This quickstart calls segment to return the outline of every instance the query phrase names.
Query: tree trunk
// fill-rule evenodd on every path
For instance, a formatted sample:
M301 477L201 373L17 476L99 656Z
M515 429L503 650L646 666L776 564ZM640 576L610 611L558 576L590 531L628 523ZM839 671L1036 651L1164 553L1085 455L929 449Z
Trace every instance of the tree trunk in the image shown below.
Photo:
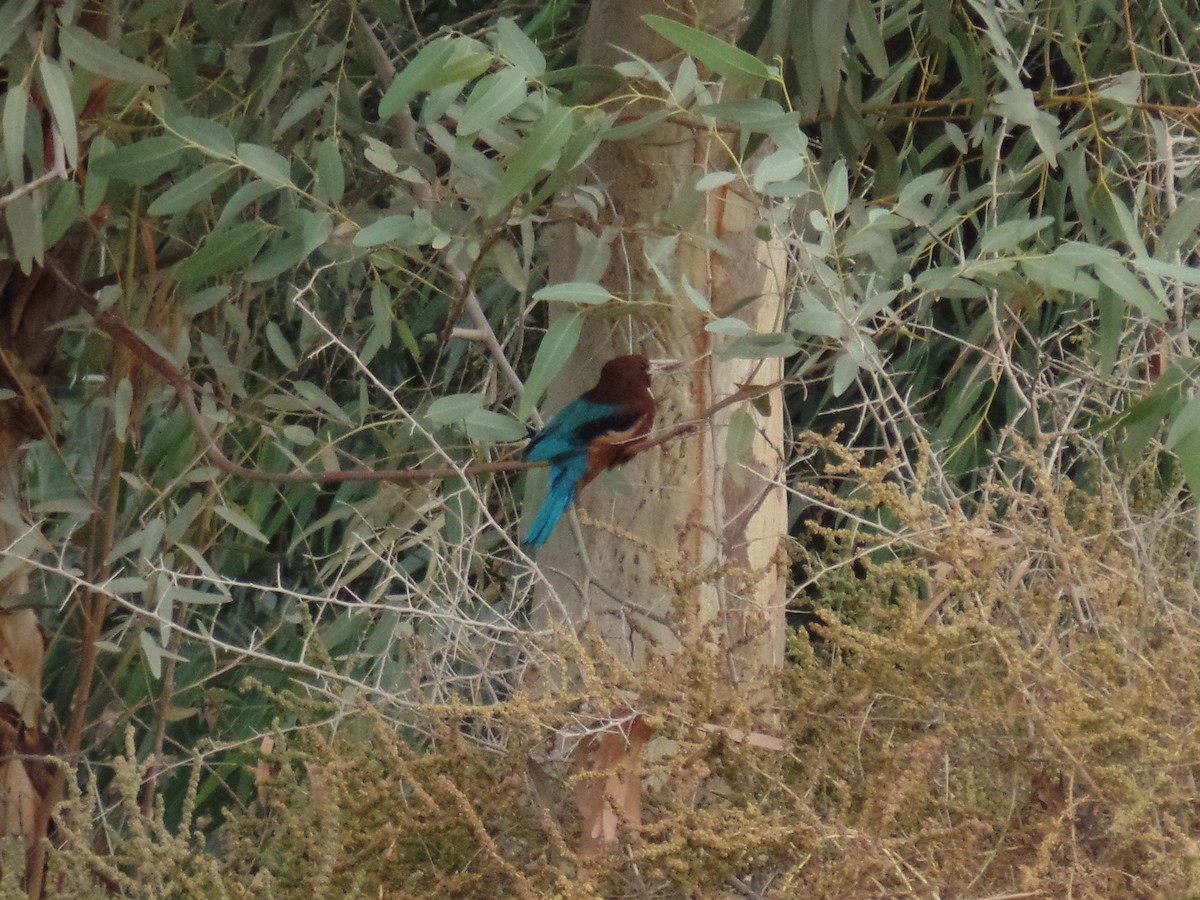
M706 654L727 683L766 713L770 672L783 658L786 512L782 403L772 396L769 414L759 416L751 455L736 474L727 463L726 442L729 422L737 407L727 408L685 436L645 451L622 470L627 486L612 478L598 480L575 502L584 538L581 546L571 521L565 520L537 558L546 579L540 596L550 618L566 619L575 631L597 634L619 662L638 671L667 666L682 653ZM547 407L551 412L594 383L600 366L610 357L631 352L678 359L684 365L653 384L658 403L656 430L695 418L745 384L770 384L782 376L782 361L723 360L706 325L710 318L680 290L667 297L646 255L649 248L676 233L679 240L668 257L655 256L660 270L671 267L708 298L717 317L737 312L756 332L781 329L786 262L777 245L756 233L762 218L736 185L698 196L691 187L699 176L731 166L727 151L706 129L667 123L634 140L608 142L590 159L590 172L609 202L593 234L619 232L602 282L618 297L640 302L622 317L588 316L574 366L554 385ZM583 62L611 64L631 59L624 50L655 63L680 55L640 21L645 13L674 17L667 4L637 0L593 2L583 36ZM552 250L551 281L579 280L580 232L567 225ZM738 26L741 2L709 2L689 24L730 38ZM652 99L627 112L643 116L662 107ZM714 237L733 251L726 255L712 251Z

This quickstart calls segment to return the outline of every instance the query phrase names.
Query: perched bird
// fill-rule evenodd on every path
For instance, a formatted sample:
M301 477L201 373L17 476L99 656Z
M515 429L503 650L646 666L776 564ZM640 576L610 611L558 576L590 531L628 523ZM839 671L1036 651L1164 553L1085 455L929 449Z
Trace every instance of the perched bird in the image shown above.
M664 363L652 362L642 355L626 355L609 360L602 368L597 384L565 407L542 429L533 436L525 451L526 460L550 462L550 478L547 496L525 539L526 544L535 548L544 544L579 491L602 472L628 462L637 452L636 442L650 431L655 417L655 401L650 389L651 369L666 368Z

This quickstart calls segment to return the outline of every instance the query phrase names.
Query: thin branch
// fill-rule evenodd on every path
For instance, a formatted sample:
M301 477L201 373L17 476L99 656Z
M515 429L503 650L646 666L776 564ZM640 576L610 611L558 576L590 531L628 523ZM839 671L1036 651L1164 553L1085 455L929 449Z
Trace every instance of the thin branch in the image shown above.
M57 164L54 168L35 179L17 188L0 198L0 211L14 201L23 197L52 182L65 179L68 173L65 166L60 168Z

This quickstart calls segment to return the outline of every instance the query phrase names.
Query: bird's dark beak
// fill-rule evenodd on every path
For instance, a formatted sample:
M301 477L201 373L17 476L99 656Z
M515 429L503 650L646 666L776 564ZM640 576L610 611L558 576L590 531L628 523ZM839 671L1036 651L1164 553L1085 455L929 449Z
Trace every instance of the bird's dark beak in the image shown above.
M653 359L649 360L649 372L652 374L669 372L679 368L682 364L681 360L665 358L663 359Z

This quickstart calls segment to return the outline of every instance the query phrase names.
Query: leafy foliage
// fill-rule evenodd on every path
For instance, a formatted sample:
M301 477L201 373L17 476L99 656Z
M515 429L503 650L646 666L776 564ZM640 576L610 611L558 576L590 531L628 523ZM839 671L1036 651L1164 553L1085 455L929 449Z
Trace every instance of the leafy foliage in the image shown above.
M8 267L28 272L68 247L98 305L135 329L157 363L104 335L91 314L60 323L62 364L49 380L60 441L40 440L28 452L28 526L0 564L36 567L31 596L49 630L48 701L116 817L113 859L95 856L90 828L106 811L75 796L67 845L50 869L85 895L84 878L260 889L265 871L282 893L322 893L342 875L369 893L407 870L405 890L697 891L742 880L817 895L1006 889L1174 893L1188 883L1196 827L1187 791L1195 683L1154 661L1195 654L1186 516L1200 477L1192 318L1196 284L1196 29L1179 7L1129 4L1126 19L1095 3L766 2L752 9L741 50L709 34L709 22L646 21L681 54L661 65L631 58L610 70L574 66L568 39L581 11L550 3L522 25L493 8L244 4L121 4L119 26L102 40L77 11L12 0L4 7L1 184ZM675 671L552 701L521 695L521 672L573 654L529 622L529 590L538 573L514 542L521 476L459 477L454 469L502 458L576 348L583 318L652 303L699 309L719 358L789 358L791 422L839 440L797 439L794 450L795 607L820 620L784 678L789 758L756 753L702 727L748 714L715 683L699 637ZM623 861L569 859L570 828L521 803L527 731L567 732L578 709L615 711L619 687L679 712L655 724L680 751L655 768L654 815ZM615 297L597 282L619 248L619 234L579 229L582 254L570 281L546 287L541 246L547 225L594 222L606 198L577 178L600 141L632 140L669 117L710 133L729 165L683 182L643 260L661 288L657 297ZM796 276L777 332L755 333L673 270L686 209L720 190L755 198L765 233L784 234ZM224 861L208 859L192 824L226 819ZM280 736L278 794L254 763L266 732ZM756 422L749 406L730 433L729 453L746 452ZM380 471L450 467L433 482L375 477ZM193 417L159 363L196 386ZM692 805L699 784L716 774L731 793ZM574 309L541 331L543 304Z

